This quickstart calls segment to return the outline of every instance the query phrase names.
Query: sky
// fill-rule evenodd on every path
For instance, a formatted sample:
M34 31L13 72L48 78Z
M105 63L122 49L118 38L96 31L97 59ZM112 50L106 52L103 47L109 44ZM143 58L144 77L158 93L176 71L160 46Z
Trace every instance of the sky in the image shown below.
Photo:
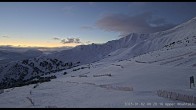
M150 33L167 30L177 25L187 21L196 16L196 2L130 2L0 2L0 46L5 46L7 45L23 47L54 47L71 46L84 45L94 43L105 43L108 41L118 39L123 36L127 35L134 32L139 33Z

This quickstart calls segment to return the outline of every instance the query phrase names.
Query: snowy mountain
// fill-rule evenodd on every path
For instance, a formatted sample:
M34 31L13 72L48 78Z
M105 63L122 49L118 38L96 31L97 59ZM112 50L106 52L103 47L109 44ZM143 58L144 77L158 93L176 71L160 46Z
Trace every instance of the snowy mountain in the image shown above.
M8 88L17 86L21 86L29 84L35 83L34 80L37 80L37 82L44 81L41 79L50 79L50 75L49 77L43 77L41 76L46 76L56 72L59 71L60 71L76 66L80 63L78 62L74 63L70 62L64 62L60 61L57 59L51 59L43 57L39 58L35 58L27 59L20 61L12 62L5 65L0 68L0 79L1 83L0 84L0 88Z
M133 33L129 35L120 39L116 40L110 41L104 44L94 44L94 43L90 45L82 45L75 47L75 48L63 51L53 54L49 55L50 58L57 58L64 61L80 61L82 65L83 64L87 64L88 63L97 61L102 59L105 57L109 56L110 53L116 50L120 49L133 47L134 45L139 43L143 41L149 37L149 35L147 34L141 34Z
M149 34L145 34L133 33L127 36L117 40L110 41L104 44L81 45L69 50L62 51L51 55L49 55L49 57L54 58L54 57L65 61L80 61L82 65L83 64L94 62L100 60L104 58L109 59L113 61L118 60L122 60L136 56L153 51L161 49L168 46L169 47L174 48L187 46L195 45L196 40L195 35L196 37L196 18L193 18L187 22L165 31ZM176 43L174 47L174 44L171 43Z
M31 86L26 86L12 92L21 94L16 91L26 91L25 88L28 88L28 90L35 91L34 100L39 101L43 100L35 95L41 95L42 92L39 94L39 91L42 91L43 88L50 88L51 90L50 93L53 97L51 97L49 99L54 100L55 94L59 94L57 98L60 97L61 95L66 97L66 99L70 99L71 96L65 96L66 94L60 93L64 91L68 91L67 93L70 94L70 91L67 90L67 87L72 90L75 90L74 95L82 93L79 93L81 90L86 92L84 96L78 96L81 97L78 100L83 101L86 94L97 88L100 88L97 90L106 96L100 96L96 91L94 91L97 95L93 94L93 96L86 102L79 104L79 107L89 106L88 103L97 107L100 105L104 106L117 106L118 107L123 105L119 105L119 101L128 100L126 96L135 99L133 101L144 100L144 98L142 98L139 95L144 95L144 93L150 96L153 95L153 98L149 100L152 101L156 99L160 102L166 100L154 95L158 89L181 92L182 94L194 95L195 89L189 89L189 84L187 83L190 75L195 75L195 66L196 66L196 17L180 25L168 30L150 34L133 33L125 37L102 44L81 45L68 50L60 51L53 54L45 55L36 58L13 62L0 68L1 88L10 88L10 87L21 86L45 81L42 79L53 79L51 82L39 84L43 86L34 90ZM100 100L106 100L108 94L106 90L135 91L136 98L126 93L119 92L119 93L112 93L109 99L117 100L117 99L121 99L117 102L112 101L114 104L110 105L111 103L104 102L106 103L106 105L102 102ZM73 100L68 101L69 104L65 105L73 107L74 105L71 104L76 103L74 99ZM58 100L54 103L59 106L64 107L62 103L60 104ZM37 107L49 105L50 101L43 104L47 105L36 105ZM91 101L101 97L99 101L94 103ZM77 92L77 88L71 87L75 84L80 88ZM51 78L53 74L57 79ZM111 97L118 95L117 99ZM26 94L29 98L32 94ZM26 106L34 107L34 105L27 105ZM59 90L60 88L64 88L63 91ZM99 89L108 89L99 91ZM32 51L26 52L31 54ZM175 78L170 76L176 76ZM55 91L57 88L59 91ZM19 97L23 99L24 97ZM62 102L64 99L61 99ZM146 103L148 100L145 100Z
M14 49L12 48L7 50L1 49L0 50L0 66L7 63L15 61L20 61L20 60L32 58L40 56L44 53L43 52L36 49L29 49L25 51L19 52L21 51L14 51L10 49Z

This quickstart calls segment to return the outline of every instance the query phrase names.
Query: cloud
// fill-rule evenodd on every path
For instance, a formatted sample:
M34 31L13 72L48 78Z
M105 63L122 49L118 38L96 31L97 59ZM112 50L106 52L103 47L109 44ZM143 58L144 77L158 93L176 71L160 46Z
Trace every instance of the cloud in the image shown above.
M74 47L69 46L55 47L29 47L31 46L27 47L26 46L24 47L20 45L16 46L10 45L0 45L0 50L5 50L15 52L24 52L28 50L36 49L44 52L45 50L45 52L54 51L60 51L70 49Z
M60 38L56 37L52 38L55 40L62 40Z
M7 38L11 38L9 36L5 35L0 37Z
M81 43L81 42L79 38L66 38L68 39L63 39L62 38L61 43L65 44L70 43Z
M66 38L64 39L60 39L60 43L64 44L75 43L76 44L87 45L91 43L91 41L87 41L83 42L79 39L81 38Z
M56 37L54 37L53 40L61 41L59 42L63 44L74 43L78 43L76 44L82 43L80 39L78 38L67 38L63 39Z
M120 32L122 34L128 34L133 32L140 33L152 33L154 32L166 30L175 26L174 24L168 23L162 18L153 18L152 13L148 12L147 12L133 16L131 16L123 14L112 14L104 16L96 22L96 26L100 28L101 29L108 31Z

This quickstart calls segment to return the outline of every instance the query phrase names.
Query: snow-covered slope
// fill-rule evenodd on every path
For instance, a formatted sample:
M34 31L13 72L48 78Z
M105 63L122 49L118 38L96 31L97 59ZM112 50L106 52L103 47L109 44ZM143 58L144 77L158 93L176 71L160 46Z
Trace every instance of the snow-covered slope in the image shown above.
M132 59L118 62L109 63L105 62L93 63L90 65L84 65L70 69L65 70L61 72L56 73L57 78L49 82L30 85L21 87L17 87L4 90L4 93L0 94L0 107L27 107L38 108L36 107L49 108L47 107L54 108L83 107L105 107L109 108L120 107L126 108L135 107L133 108L142 107L147 107L151 108L155 107L172 108L195 108L196 105L176 100L172 100L165 98L160 97L156 94L158 89L165 90L179 93L187 95L191 95L195 96L196 87L189 89L189 76L195 75L195 68L187 68L169 67L157 65L146 64L138 63ZM82 67L84 68L85 69L77 69ZM63 75L66 70L67 74ZM89 68L85 68L84 67L91 67Z
M151 52L146 54L140 55L142 56L137 56L135 59L136 62L140 63L155 64L167 66L171 66L176 67L176 66L185 67L191 67L195 68L196 64L196 46L187 46L189 47L180 48L176 48L168 50L169 49L164 49L156 51Z

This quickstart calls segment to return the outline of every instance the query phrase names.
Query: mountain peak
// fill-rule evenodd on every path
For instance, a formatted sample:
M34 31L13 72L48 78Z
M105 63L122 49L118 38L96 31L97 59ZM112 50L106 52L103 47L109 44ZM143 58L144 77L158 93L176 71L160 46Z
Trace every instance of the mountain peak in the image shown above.
M196 20L196 16L191 19L192 20Z

